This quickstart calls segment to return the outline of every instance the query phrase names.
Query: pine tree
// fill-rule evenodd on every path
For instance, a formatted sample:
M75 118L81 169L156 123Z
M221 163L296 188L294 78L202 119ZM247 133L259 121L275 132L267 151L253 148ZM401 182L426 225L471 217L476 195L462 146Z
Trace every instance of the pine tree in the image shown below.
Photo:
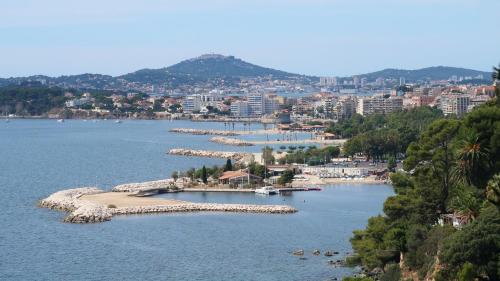
M202 180L204 184L207 184L208 180L207 179L207 171L205 166L203 166L202 169Z
M231 159L227 159L226 164L224 170L225 171L232 171L233 169Z

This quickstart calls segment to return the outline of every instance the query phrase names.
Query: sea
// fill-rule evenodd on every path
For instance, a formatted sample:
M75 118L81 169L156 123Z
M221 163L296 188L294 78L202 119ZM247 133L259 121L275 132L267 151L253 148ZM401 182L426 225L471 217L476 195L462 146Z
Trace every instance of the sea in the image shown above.
M299 209L296 214L279 214L195 213L119 216L108 222L95 224L71 224L63 222L64 213L37 207L38 201L59 190L77 187L94 186L107 190L119 184L168 178L173 171L182 171L194 167L223 165L226 160L168 155L167 151L172 148L180 148L256 152L261 150L263 146L235 147L209 142L210 136L195 136L168 132L172 128L228 129L229 124L213 122L125 120L121 124L110 120L67 120L62 123L51 120L14 119L9 122L0 121L0 280L259 280L334 280L355 273L357 268L333 267L328 260L341 260L352 251L349 241L353 230L365 227L368 218L382 213L383 201L394 193L390 185L342 184L326 186L320 191L296 192L281 196L260 196L253 194L227 193L183 193L158 195L162 197L199 202L269 204L287 204ZM263 129L263 124L244 125L236 122L235 129ZM252 135L241 138L263 140L280 136ZM326 257L322 254L327 250L340 252L335 257ZM301 248L305 253L302 259L291 253ZM318 248L322 255L315 256L311 253ZM298 138L308 138L306 133Z

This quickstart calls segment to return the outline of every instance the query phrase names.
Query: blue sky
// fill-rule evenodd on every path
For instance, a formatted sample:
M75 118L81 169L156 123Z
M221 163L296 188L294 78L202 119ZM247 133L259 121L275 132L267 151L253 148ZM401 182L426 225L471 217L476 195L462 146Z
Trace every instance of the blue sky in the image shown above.
M58 0L1 0L0 5L0 77L23 76L41 74L54 76L66 74L95 73L118 75L144 68L159 68L205 53L218 53L235 56L256 64L302 74L343 76L369 72L391 67L413 69L437 65L458 66L488 71L500 61L499 0L255 0L251 1L231 0L173 0L169 1L151 0L138 1L126 0L92 0L80 1Z

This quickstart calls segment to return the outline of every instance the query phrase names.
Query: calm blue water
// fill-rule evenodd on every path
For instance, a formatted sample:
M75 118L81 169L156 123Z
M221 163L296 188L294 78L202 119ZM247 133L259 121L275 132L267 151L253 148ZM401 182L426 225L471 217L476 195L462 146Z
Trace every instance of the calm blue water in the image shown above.
M320 192L300 192L290 196L258 197L252 194L231 194L185 193L162 195L179 199L200 202L220 202L270 204L290 204L299 209L298 213L290 215L237 214L202 213L114 217L112 221L100 224L78 225L62 223L63 213L35 207L38 200L58 190L79 186L97 185L102 188L109 188L116 184L166 178L174 171L202 165L222 164L224 160L179 157L164 154L168 149L179 146L201 149L216 149L235 150L235 148L206 142L209 136L194 136L168 133L168 129L175 127L224 128L224 123L193 123L186 121L126 121L119 125L111 121L85 122L78 120L59 123L52 120L14 120L10 123L0 123L0 280L323 280L349 273L349 269L336 269L327 264L328 258L309 254L314 249L331 249L344 253L351 250L348 241L353 229L364 227L367 217L380 213L384 199L392 193L392 188L382 185L338 185L329 187ZM290 253L299 248L306 250L307 260L300 260ZM259 151L259 147L247 148Z

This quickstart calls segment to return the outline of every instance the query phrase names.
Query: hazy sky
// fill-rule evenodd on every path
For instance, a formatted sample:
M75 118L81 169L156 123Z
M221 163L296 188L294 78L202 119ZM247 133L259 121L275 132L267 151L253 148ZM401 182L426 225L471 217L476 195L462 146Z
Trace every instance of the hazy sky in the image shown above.
M38 74L53 75L91 73L118 75L144 68L159 68L205 53L218 53L235 56L256 64L302 74L343 76L374 71L389 67L413 69L437 65L457 66L489 71L492 66L500 63L500 0L258 0L243 1L239 0L163 0L84 0L0 0L0 77L23 76Z

